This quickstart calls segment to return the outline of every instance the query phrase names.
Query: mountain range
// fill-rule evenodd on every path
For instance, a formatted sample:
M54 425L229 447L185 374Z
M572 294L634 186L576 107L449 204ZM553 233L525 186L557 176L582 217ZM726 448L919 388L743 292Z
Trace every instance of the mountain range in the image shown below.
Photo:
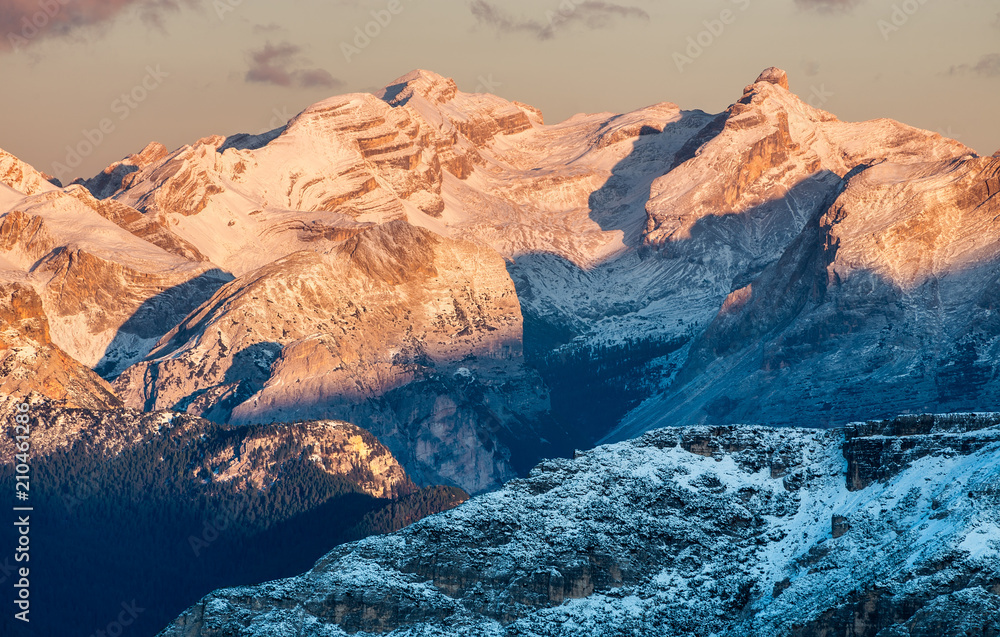
M278 436L282 424L344 422L372 437L412 483L404 492L369 493L358 473L349 489L392 502L422 486L443 485L421 516L454 506L468 494L488 494L541 462L610 442L628 469L644 455L633 451L663 427L786 426L832 430L787 434L831 471L851 424L909 414L995 410L1000 396L997 282L1000 277L1000 154L983 158L959 142L890 120L848 123L797 98L784 71L770 67L718 115L662 103L624 114L582 114L552 125L532 106L490 95L463 93L451 79L416 70L373 94L347 94L318 102L270 133L207 137L173 151L155 142L93 176L66 186L0 150L0 393L27 398L40 414L70 410L81 423L113 422L120 455L162 436L144 414L179 414L225 440L251 430ZM502 626L557 620L487 591L467 604L465 574L456 582L398 594L453 597L414 607L362 605L387 623L323 618L347 630L442 630L435 621L458 614L486 635ZM770 571L717 593L743 615L702 634L764 634L762 586L773 583ZM227 470L264 494L271 470L238 463L231 470L193 460L194 439L164 456L211 485ZM49 428L35 416L47 439L43 454L87 453L91 426ZM509 487L426 522L419 530L472 516L499 498L522 503L521 487ZM188 616L169 634L240 635L228 611L218 613L218 625ZM293 506L248 533L255 535L330 504L338 488ZM295 475L313 475L309 448L296 441L280 458L297 458ZM543 605L595 592L600 586L577 583ZM830 473L809 492L844 500ZM837 610L801 605L803 626L819 615ZM782 437L761 428L731 431L732 436ZM193 613L212 618L228 592ZM412 582L378 571L357 581ZM282 593L294 607L318 617L296 593ZM724 478L757 489L756 477L736 473ZM934 456L950 453L940 436L930 438ZM428 574L416 557L398 572ZM330 536L353 540L354 520ZM191 498L187 481L165 499ZM646 586L655 573L642 571L629 584ZM55 486L74 480L74 459ZM988 585L975 604L994 604ZM162 486L154 470L143 464L142 475ZM523 634L562 634L534 625ZM208 489L217 504L233 496ZM845 592L836 603L863 603Z

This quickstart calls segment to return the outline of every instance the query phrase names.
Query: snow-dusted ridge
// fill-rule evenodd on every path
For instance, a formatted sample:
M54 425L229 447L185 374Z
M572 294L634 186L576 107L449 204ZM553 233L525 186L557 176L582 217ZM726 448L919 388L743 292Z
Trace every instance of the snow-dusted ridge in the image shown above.
M917 416L853 425L844 430L775 429L752 426L667 429L538 466L530 476L396 533L337 548L303 576L256 586L221 590L207 597L161 633L163 637L255 637L304 634L330 637L348 634L544 636L611 635L787 636L806 637L849 633L858 637L996 635L1000 624L1000 414Z

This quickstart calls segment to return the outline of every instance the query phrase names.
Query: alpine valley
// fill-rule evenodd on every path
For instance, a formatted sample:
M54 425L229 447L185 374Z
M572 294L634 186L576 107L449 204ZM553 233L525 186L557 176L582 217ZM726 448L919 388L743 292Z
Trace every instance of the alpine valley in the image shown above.
M848 123L797 98L784 71L769 67L723 113L711 114L665 102L625 114L582 114L553 125L528 104L460 91L453 80L417 70L375 92L327 98L268 133L209 137L172 151L155 142L89 178L65 185L0 150L0 416L10 421L22 402L29 404L38 541L47 552L36 564L40 634L86 637L105 627L129 602L142 608L128 634L169 637L261 637L273 635L696 635L706 637L998 637L1000 627L1000 414L1000 364L1000 153L984 158L959 142L890 120ZM4 453L0 487L14 491L16 442L12 428L0 438Z

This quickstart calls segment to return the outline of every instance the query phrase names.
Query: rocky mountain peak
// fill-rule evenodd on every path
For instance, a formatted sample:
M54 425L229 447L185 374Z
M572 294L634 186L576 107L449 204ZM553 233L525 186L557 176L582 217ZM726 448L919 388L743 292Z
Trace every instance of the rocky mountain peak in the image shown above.
M129 159L134 161L137 166L147 165L152 162L164 158L168 153L168 149L161 143L156 141L152 141L138 153L130 156Z
M761 73L755 81L755 83L766 82L779 86L789 91L789 85L786 71L776 67L770 67L761 72Z
M0 184L5 185L22 194L29 196L56 189L43 174L10 153L0 149Z
M399 106L404 105L415 95L419 95L433 102L446 103L455 97L458 92L457 84L454 80L426 70L418 69L398 78L385 87L377 96L392 106Z

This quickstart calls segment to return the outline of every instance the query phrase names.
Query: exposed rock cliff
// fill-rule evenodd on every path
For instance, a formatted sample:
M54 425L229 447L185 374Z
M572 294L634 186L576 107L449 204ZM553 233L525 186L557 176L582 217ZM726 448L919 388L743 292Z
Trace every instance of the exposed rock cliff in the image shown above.
M107 383L91 370L73 359L51 341L48 322L39 296L30 286L14 283L0 283L0 394L25 400L34 392L46 398L69 407L93 409L110 409L123 406L121 402Z

